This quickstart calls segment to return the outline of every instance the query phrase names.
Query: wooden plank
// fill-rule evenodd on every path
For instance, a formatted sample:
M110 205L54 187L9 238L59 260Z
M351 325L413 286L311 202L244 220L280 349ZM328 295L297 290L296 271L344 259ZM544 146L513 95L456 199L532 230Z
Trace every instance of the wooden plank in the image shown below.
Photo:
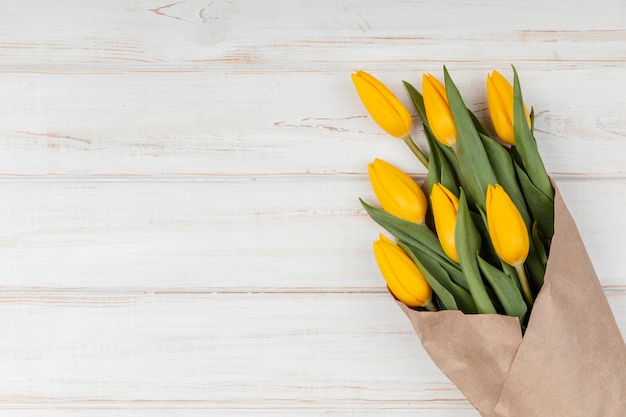
M447 2L406 2L398 0L386 2L383 8L379 2L369 0L356 3L332 2L312 3L304 1L261 3L249 0L236 2L195 0L172 2L157 0L110 1L88 6L72 0L63 0L52 3L29 0L2 4L3 27L0 45L0 60L3 68L21 69L27 66L45 71L105 68L147 69L209 66L226 68L259 67L335 68L339 63L370 62L386 66L406 66L406 58L437 62L468 60L489 63L497 54L499 62L526 61L566 66L574 62L624 62L624 5L612 0L598 0L591 9L584 0L569 2L570 10L585 10L585 13L569 13L563 18L563 6L540 1L509 3L451 1Z
M626 335L626 281L620 261L626 242L626 221L621 213L626 197L625 91L626 6L617 0L572 1L563 15L563 5L537 0L498 3L488 0L432 2L381 1L338 2L223 0L115 0L99 2L25 0L2 3L0 33L0 144L0 415L5 416L288 416L475 416L479 415L430 361L405 318L386 293L371 253L371 242L380 230L359 207L357 197L374 200L364 170L373 157L383 157L415 175L425 173L400 142L385 135L366 114L348 78L355 68L373 72L409 103L400 81L406 79L418 86L424 70L441 77L441 66L446 63L471 108L486 121L485 75L494 68L509 74L511 62L519 69L527 103L535 107L538 145L577 222L621 330ZM414 137L424 143L418 126Z
M325 74L306 72L232 74L228 71L91 74L44 74L22 73L3 75L3 98L0 102L0 142L4 145L0 156L0 176L180 176L363 173L367 162L376 157L390 160L409 172L426 172L401 142L388 136L368 116L357 96L347 70ZM524 66L520 71L527 102L535 107L538 145L549 172L594 175L623 175L626 164L626 115L616 110L625 107L623 65L610 68L578 67L570 71L557 71L535 66ZM484 122L488 123L484 85L487 69L472 70L457 64L450 68L468 104ZM400 80L410 80L420 87L421 65L407 65L406 70L375 73L410 106ZM426 146L420 127L416 126L413 133L419 145ZM510 76L508 64L498 68ZM360 67L370 70L365 62Z
M67 404L60 406L43 405L39 407L37 405L21 406L14 408L0 409L0 416L21 417L107 417L114 413L118 416L125 415L136 417L153 417L170 416L174 413L178 417L193 417L210 415L216 417L247 417L253 414L258 417L291 417L296 413L302 417L316 417L322 413L327 416L340 417L352 417L356 416L373 417L402 417L417 411L409 405L405 406L399 405L395 408L378 409L374 407L366 408L352 408L347 405L340 406L330 403L316 407L312 405L308 410L301 407L292 407L260 409L254 404L237 408L228 408L218 409L192 403L182 402L174 404L146 405L135 403L131 403L124 405L104 405L96 403L80 404ZM427 413L429 417L476 417L480 415L470 406L463 405L458 408L454 405L446 405L446 408L440 409L431 408L426 410L417 412Z
M372 256L371 244L382 230L368 218L358 202L358 197L376 203L366 176L332 176L274 177L150 180L105 179L99 180L7 179L0 181L0 274L4 289L96 289L232 291L342 291L356 289L363 291L384 291L383 283ZM576 220L602 283L608 287L626 287L621 266L622 250L626 245L626 221L622 213L623 202L626 198L626 179L589 180L562 176L557 181Z
M7 406L23 403L56 406L69 402L73 404L89 403L127 406L131 402L169 407L186 402L209 408L307 409L331 406L339 409L394 408L445 408L448 402L464 404L463 398L426 358L405 317L385 294L365 295L309 294L197 294L69 294L65 292L45 296L3 295L0 308L7 319L0 326L6 336L2 341L0 404Z
M257 410L266 414L275 411L279 413L324 411L344 416L349 412L367 415L422 413L442 416L457 410L469 416L467 401L434 365L423 350L408 321L387 294L222 294L76 293L61 292L44 294L3 293L0 302L0 332L4 335L0 342L0 409L7 413L17 410L33 413L40 409L55 412L87 409L94 413L121 409L160 410L186 409L190 413L201 410L220 413ZM626 295L622 294L608 298L625 331Z

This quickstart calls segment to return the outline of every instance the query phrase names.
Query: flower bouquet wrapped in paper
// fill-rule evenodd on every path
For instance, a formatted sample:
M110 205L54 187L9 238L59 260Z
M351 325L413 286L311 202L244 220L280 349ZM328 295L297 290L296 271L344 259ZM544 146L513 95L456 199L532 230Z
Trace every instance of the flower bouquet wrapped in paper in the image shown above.
M428 169L427 182L420 187L412 178L388 162L377 159L367 168L380 208L361 201L368 214L396 240L383 236L374 243L374 255L391 295L406 314L430 357L483 416L516 417L546 416L626 417L626 347L576 226L557 188L546 172L533 133L533 113L525 108L517 72L512 85L495 70L487 79L488 104L495 135L488 132L466 105L444 66L444 84L430 74L423 75L421 95L410 83L404 83L422 121L429 148L428 157L411 139L412 116L392 92L371 75L360 70L351 76L357 91L370 116L388 133L405 141L413 153Z

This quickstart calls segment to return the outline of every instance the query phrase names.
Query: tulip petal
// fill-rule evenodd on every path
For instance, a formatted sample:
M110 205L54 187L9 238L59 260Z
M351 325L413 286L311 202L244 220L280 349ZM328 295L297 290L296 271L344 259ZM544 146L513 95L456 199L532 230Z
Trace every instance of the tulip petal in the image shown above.
M384 278L389 289L398 300L411 307L419 306L419 301L406 290L399 281L394 271L394 266L392 262L388 257L380 242L374 242L374 252L376 261L383 277Z
M377 158L374 162L368 165L368 171L372 187L383 209L405 220L417 223L423 223L426 215L427 207L427 201L424 193L414 180L398 168L387 162Z
M408 82L404 81L403 82L419 115L422 120L424 127L424 133L427 139L430 150L430 158L439 158L434 161L435 166L432 170L429 165L428 174L429 178L428 181L429 187L438 182L440 182L450 189L458 187L457 181L455 178L458 174L458 163L453 151L450 147L443 144L436 139L429 125L424 104L423 96ZM475 123L480 123L474 118Z
M450 108L448 104L445 88L436 78L429 74L423 74L422 91L424 104L429 126L435 137L438 141L447 146L451 146L457 142L458 134Z
M504 189L499 184L494 187L489 185L486 196L486 213L489 233L494 248L499 257L505 262L513 266L521 264L526 260L529 250L529 232L518 210Z
M430 196L433 215L438 238L444 251L453 261L458 262L458 257L455 242L455 230L457 218L458 205L458 201L457 197L441 184L435 184L431 192Z
M513 160L510 153L502 146L494 140L487 136L480 134L480 137L499 184L503 186L519 210L527 226L530 226L531 222L525 199L519 185Z
M497 71L493 71L487 78L487 94L490 117L495 130L499 137L505 142L511 145L515 145L516 139L514 132L514 91L513 87L505 78L502 74ZM526 107L524 105L524 112L527 124L531 126L531 119Z
M352 80L359 96L369 114L380 127L392 136L399 138L403 138L408 135L411 129L412 123L411 115L406 108L393 94L386 86L369 74L363 71L359 71L351 75Z
M424 306L431 299L432 291L426 280L419 269L407 254L398 246L387 241L382 240L374 243L374 248L375 256L384 277L391 291L399 300L412 307Z
M513 112L513 91L511 86L499 72L495 71L487 77L487 90L488 106L491 120L494 128L498 136L505 142L511 145L515 145L515 140L513 132L513 122L512 118Z

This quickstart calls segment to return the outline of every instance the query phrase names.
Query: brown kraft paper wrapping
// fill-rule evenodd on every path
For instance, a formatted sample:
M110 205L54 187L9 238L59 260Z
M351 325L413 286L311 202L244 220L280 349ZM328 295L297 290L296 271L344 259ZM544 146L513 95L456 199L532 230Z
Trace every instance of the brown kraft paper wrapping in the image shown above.
M518 319L501 315L474 314L470 315L455 311L426 312L413 310L398 302L411 322L425 349L436 364L484 417L626 417L626 346L573 219L555 186L555 229L543 287L537 296L523 340Z

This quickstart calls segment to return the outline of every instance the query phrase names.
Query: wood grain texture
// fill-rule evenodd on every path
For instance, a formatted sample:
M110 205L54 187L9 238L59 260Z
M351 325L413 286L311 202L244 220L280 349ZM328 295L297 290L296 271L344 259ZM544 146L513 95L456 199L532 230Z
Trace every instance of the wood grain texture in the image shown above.
M19 176L61 176L76 177L122 175L158 177L163 176L234 176L362 173L374 155L393 159L404 170L421 173L426 172L405 149L403 143L388 136L367 115L354 90L349 77L350 71L368 64L360 64L328 74L287 71L235 74L222 71L90 74L2 74L4 99L0 103L0 139L4 146L0 158L0 175ZM534 67L519 67L527 101L535 107L538 145L550 173L624 177L626 162L626 115L618 110L624 106L624 65L598 71L597 67L558 71ZM487 72L495 68L510 75L508 64L465 70L462 63L448 66L471 109L489 126L484 85ZM415 70L374 72L410 106L401 79L409 80L419 89L422 68L418 61L404 65ZM427 145L419 127L412 132L420 146ZM441 78L440 64L434 71Z
M182 178L166 180L113 178L97 180L20 179L0 180L0 246L4 255L0 262L3 289L97 289L110 290L154 288L169 291L383 291L383 284L372 255L372 242L382 230L365 213L358 202L359 196L372 203L376 201L366 176L307 176L301 177ZM626 179L593 180L559 176L557 182L574 216L603 285L626 289L621 266L621 255L626 243L626 223L619 203L626 198Z
M375 74L409 104L401 82L406 79L419 88L423 71L440 77L445 63L469 105L488 126L484 80L493 68L509 75L513 63L520 74L526 102L535 108L538 146L577 223L622 333L626 335L626 279L621 262L626 244L626 223L621 209L626 203L626 77L626 4L618 0L572 1L567 7L542 1L338 1L116 0L104 2L26 0L1 2L0 9L0 350L0 416L318 416L475 416L479 415L428 358L408 322L387 295L370 250L379 230L358 205L358 196L373 201L365 165L377 156L394 163L420 180L425 172L399 141L385 135L366 114L354 91L348 74L359 68ZM425 146L419 126L414 127L414 137Z
M298 411L361 412L384 416L387 410L429 415L434 410L450 412L467 408L467 402L426 356L408 321L387 294L146 294L127 291L122 293L70 294L63 292L40 295L11 294L3 297L0 312L4 318L0 330L13 337L1 341L0 409L22 409L32 407L72 408L65 403L113 409L139 403L139 408L197 408L201 410ZM626 315L626 296L608 297L617 315Z

